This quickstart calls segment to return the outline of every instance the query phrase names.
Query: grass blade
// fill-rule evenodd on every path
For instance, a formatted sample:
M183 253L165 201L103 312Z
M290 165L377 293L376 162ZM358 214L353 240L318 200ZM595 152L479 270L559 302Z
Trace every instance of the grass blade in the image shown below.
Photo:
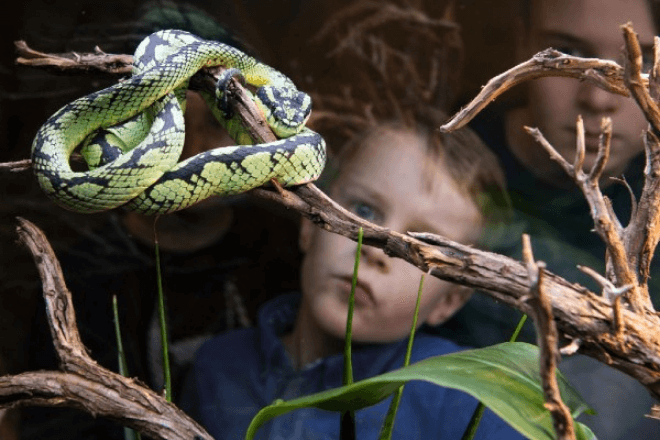
M119 319L117 300L116 295L113 295L112 302L114 322L115 331L118 353L118 364L119 372L123 377L128 377L128 370L127 363L122 341ZM141 440L140 433L128 427L124 427L124 438L127 440Z
M363 236L363 229L361 226L358 231L358 238L351 289L349 298L345 340L344 355L343 384L344 386L353 384L352 357L352 324L355 302L355 291L357 283ZM340 425L340 440L354 440L356 436L355 429L355 420L354 411L346 411L341 414Z
M172 391L169 358L169 352L166 319L166 315L163 290L162 285L162 277L160 260L159 245L154 223L155 254L157 277L158 299L158 307L163 359L163 372L165 397L168 402L172 402Z
M515 342L517 339L527 319L527 315L525 313L520 320L514 332L509 341L510 342Z
M114 321L116 340L118 352L118 361L119 373L123 376L128 378L128 370L127 363L122 341L121 334L119 319L117 300L117 296L113 294L112 301Z

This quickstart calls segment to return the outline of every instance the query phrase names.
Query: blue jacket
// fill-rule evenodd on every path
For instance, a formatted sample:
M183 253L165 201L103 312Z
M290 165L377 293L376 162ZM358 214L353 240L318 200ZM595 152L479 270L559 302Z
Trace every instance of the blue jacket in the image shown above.
M279 296L263 306L259 315L259 327L229 332L207 342L199 351L185 388L182 407L195 418L217 439L242 439L253 416L263 407L278 399L287 400L340 386L342 381L343 359L341 354L321 359L300 370L294 369L278 336L291 330L297 313L299 295ZM476 399L462 392L415 380L405 386L394 427L394 439L460 439L477 404ZM257 433L257 439L338 439L340 414L317 409L301 409L279 416L261 427ZM357 381L402 367L407 341L388 344L353 346L354 379ZM356 432L358 440L377 439L391 398L356 412ZM444 339L419 332L415 340L411 362L460 350L459 346ZM476 435L476 439L518 439L524 437L487 409Z

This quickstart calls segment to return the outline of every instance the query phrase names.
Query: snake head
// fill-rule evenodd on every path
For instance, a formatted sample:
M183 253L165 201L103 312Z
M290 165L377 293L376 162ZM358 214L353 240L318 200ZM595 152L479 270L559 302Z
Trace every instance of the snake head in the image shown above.
M311 98L305 93L292 88L288 88L269 86L262 86L256 92L257 103L264 113L270 126L278 137L283 138L291 136L300 132L311 113Z

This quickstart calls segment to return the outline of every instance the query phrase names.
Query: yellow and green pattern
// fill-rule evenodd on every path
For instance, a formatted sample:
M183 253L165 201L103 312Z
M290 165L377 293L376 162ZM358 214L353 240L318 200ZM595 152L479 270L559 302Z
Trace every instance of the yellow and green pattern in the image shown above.
M127 80L69 103L48 119L38 131L32 146L32 159L36 177L46 194L64 207L78 212L93 213L122 206L147 214L161 214L182 209L213 195L229 195L244 192L275 179L285 186L302 184L317 179L324 167L326 158L325 144L321 136L304 126L312 107L309 96L297 90L290 79L281 73L228 45L202 39L185 31L167 30L154 33L141 42L134 55L134 74ZM253 98L266 114L269 124L281 139L270 143L219 148L201 153L179 163L184 141L185 92L190 77L202 67L219 65L239 71L248 83L258 88ZM88 171L73 171L68 163L71 155L79 146L89 166ZM233 137L244 141L250 138L231 120L227 120L216 110L220 122L227 127ZM222 98L222 91L219 87L218 98Z

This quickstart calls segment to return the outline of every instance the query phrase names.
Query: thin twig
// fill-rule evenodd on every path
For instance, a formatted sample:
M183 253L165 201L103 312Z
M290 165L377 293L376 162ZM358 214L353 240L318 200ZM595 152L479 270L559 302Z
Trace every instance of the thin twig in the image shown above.
M626 248L624 232L618 219L600 189L599 182L606 163L609 156L612 127L610 118L603 118L598 151L596 161L587 175L582 168L581 154L577 151L575 162L572 166L559 154L538 129L525 127L526 131L547 151L552 160L556 161L575 182L582 192L590 207L595 229L606 245L608 262L612 267L618 285L632 285L628 300L634 311L641 311L652 307L649 298L640 293L639 286L634 268L630 266L629 254ZM578 151L584 144L584 131L582 118L578 117L576 125L578 137L577 146Z
M448 132L456 130L466 125L484 108L507 90L521 83L543 77L569 77L586 81L612 93L627 96L631 96L623 80L623 69L620 65L613 61L594 58L583 58L567 55L550 48L538 53L528 60L489 80L478 95L465 107L439 129ZM642 82L648 82L647 75L642 75Z
M660 99L660 39L657 35L654 38L654 61L653 66L649 75L649 92L652 99L656 102Z
M14 41L16 51L18 55L15 63L25 66L45 68L45 69L55 73L78 74L98 74L114 76L130 75L132 68L133 57L129 55L106 54L99 49L94 53L82 53L50 54L37 51L30 48L25 41Z
M660 139L651 131L646 131L643 138L647 162L645 173L645 184L639 204L642 208L632 212L636 215L631 219L631 224L626 232L628 241L635 244L641 234L641 243L636 250L640 253L638 266L641 282L645 285L650 275L650 265L660 237Z
M648 86L648 78L642 78L641 70L643 63L643 56L640 44L630 22L620 27L622 28L625 45L626 61L624 65L624 82L655 132L660 134L660 109L649 93Z
M625 324L622 319L622 313L620 297L628 291L634 286L630 285L626 285L618 288L611 282L608 279L589 267L578 265L578 269L590 276L601 286L603 296L613 307L613 321L615 333L618 338L622 339L625 328Z
M25 160L16 161L12 162L0 163L0 172L6 171L11 172L16 172L25 171L31 168L32 164L31 159L23 159Z
M525 233L522 238L523 242L523 258L527 267L530 285L530 293L528 302L531 306L532 314L537 331L537 342L540 353L540 373L546 402L545 407L551 412L557 440L575 440L575 434L572 417L569 409L562 400L558 385L556 374L556 369L560 356L557 348L558 334L553 316L551 303L544 293L543 283L545 264L534 260L530 239Z

